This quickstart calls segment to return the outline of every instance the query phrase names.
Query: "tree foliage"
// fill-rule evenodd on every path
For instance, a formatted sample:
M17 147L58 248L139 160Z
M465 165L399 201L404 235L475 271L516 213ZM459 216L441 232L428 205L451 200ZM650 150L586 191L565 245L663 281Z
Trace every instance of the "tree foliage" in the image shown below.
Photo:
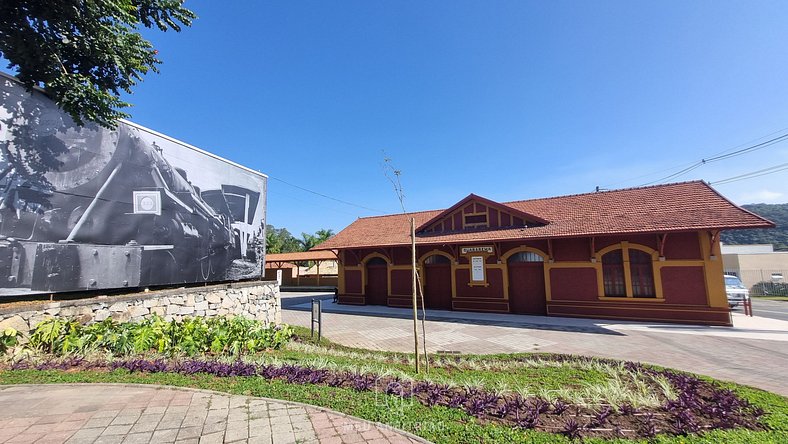
M296 238L285 228L276 228L272 225L266 225L266 251L269 253L282 253L306 251L318 245L333 236L334 234L333 229L324 229L318 230L315 234L301 233L301 239Z
M773 244L775 250L788 251L788 204L750 204L741 206L752 212L772 221L776 224L776 228L725 231L721 235L722 242L726 244Z
M0 4L0 55L9 61L8 68L13 70L28 90L36 86L42 87L49 96L81 126L87 120L112 128L117 120L129 116L121 110L132 105L120 99L123 92L129 93L148 71L158 72L157 65L162 63L151 43L137 32L141 26L179 32L183 26L190 26L196 14L182 6L184 0L4 0Z

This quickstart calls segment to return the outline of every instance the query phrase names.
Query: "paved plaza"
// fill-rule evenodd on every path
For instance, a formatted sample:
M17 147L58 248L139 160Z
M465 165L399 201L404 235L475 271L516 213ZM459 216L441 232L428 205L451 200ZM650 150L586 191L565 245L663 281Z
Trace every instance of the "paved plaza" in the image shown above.
M785 382L785 369L788 365L788 322L764 317L747 317L735 312L733 328L536 316L427 310L427 349L431 352L449 351L467 353L555 352L638 361L684 370L757 387L788 396L788 386ZM326 337L344 345L376 350L411 352L413 347L412 310L377 306L350 306L333 304L330 297L322 294L283 293L283 322L295 325L310 326L309 298L324 298L323 333Z
M274 444L297 443L368 443L373 444L427 442L388 427L326 410L294 403L246 396L238 396L206 391L156 386L101 384L59 384L55 385L32 385L0 386L0 443L224 443L261 443Z

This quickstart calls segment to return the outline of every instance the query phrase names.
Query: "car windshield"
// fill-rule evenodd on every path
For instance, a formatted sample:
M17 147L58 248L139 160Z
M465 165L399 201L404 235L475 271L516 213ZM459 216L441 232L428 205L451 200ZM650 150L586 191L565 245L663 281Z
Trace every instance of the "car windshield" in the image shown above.
M728 286L742 286L742 282L741 281L738 277L732 276L726 276L725 279L725 284Z

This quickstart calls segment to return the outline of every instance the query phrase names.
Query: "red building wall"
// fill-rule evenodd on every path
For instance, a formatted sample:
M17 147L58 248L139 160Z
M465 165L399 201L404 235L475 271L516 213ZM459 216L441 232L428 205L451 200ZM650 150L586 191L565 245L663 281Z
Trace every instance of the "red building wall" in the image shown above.
M726 325L731 321L726 309L708 307L704 257L698 233L669 233L666 238L653 235L602 236L592 239L586 238L543 240L510 241L495 245L495 251L503 255L512 250L525 246L539 250L546 257L552 246L553 262L544 261L548 272L547 291L550 299L546 302L548 315L648 319L666 321L708 323ZM663 300L623 298L619 301L600 297L598 280L600 264L591 260L595 252L625 241L631 246L641 245L658 252L661 239L665 240L663 253L666 261L682 261L673 266L667 263L654 265L659 271L655 276L661 284ZM471 286L468 256L455 256L462 246L470 246L475 244L418 246L416 258L421 259L436 249L453 258L454 288L453 309L508 312L509 306L506 296L507 264L497 254L487 255L485 271L488 286ZM345 294L362 293L362 278L364 270L355 258L362 259L374 252L391 258L395 266L409 266L411 259L410 249L406 247L357 250L355 255L345 253L346 265L357 268L345 271ZM389 269L390 291L387 301L389 305L406 306L410 304L411 286L411 271L407 269ZM454 224L453 217L441 222L447 230ZM366 299L357 297L351 303L364 303ZM482 209L475 207L466 211L477 211ZM464 209L454 215L462 217ZM560 265L571 261L573 266ZM488 208L490 216L496 210ZM490 245L490 243L478 243L474 245Z

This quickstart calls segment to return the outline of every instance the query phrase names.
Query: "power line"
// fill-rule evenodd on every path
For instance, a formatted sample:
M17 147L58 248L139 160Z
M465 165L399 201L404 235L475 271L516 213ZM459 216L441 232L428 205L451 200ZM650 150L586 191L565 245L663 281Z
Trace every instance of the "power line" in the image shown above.
M738 181L743 180L754 178L779 172L784 170L788 170L788 163L784 163L779 165L776 165L759 170L723 179L708 183L711 185L718 185L730 183Z
M788 139L788 132L779 136L766 141L737 150L723 154L716 155L711 157L702 159L688 167L677 172L659 179L639 185L640 186L644 186L662 182L677 177L702 166L709 163L727 159L762 149L784 141Z
M311 202L296 197L290 194L275 190L269 190L269 196L276 196L309 205L317 206L324 209L338 213L344 214L349 216L358 217L358 213L351 213L352 210L344 210L332 205L328 203L324 204L316 202Z
M651 184L679 176L694 169L703 165L703 162L691 162L662 169L634 177L608 185L607 188L612 188L621 184L646 177L652 176L659 173L673 170L677 168L682 168L682 170L664 178L647 183ZM731 148L712 154L712 158L706 158L707 164L709 160L721 155L727 156L727 153L734 151L768 137L788 131L788 127L786 127L735 146ZM764 142L764 144L775 143L773 140ZM747 151L748 147L741 151Z
M347 205L382 214L386 213L383 211L364 206L329 196L325 194L302 187L298 185L293 184L283 180L269 175L269 178L287 185L309 193L328 199Z

